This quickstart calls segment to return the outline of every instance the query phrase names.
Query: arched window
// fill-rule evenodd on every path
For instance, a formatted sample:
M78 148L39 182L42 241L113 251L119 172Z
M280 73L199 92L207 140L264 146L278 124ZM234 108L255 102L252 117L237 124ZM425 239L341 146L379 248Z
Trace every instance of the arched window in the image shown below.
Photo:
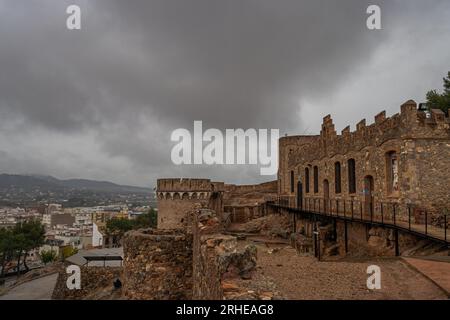
M335 193L337 194L341 193L341 166L340 162L336 162L335 165Z
M310 183L309 168L305 168L305 192L308 193L310 192Z
M356 175L355 160L353 159L349 159L348 162L348 179L349 193L356 193Z
M318 193L319 192L318 189L319 189L318 184L318 167L316 166L314 166L314 193Z
M388 193L390 193L398 191L398 161L397 154L394 150L390 152L386 153L386 157L387 185L387 189Z
M294 183L295 183L294 176L294 171L290 171L290 185L291 193L294 193L295 189L293 188L295 188Z

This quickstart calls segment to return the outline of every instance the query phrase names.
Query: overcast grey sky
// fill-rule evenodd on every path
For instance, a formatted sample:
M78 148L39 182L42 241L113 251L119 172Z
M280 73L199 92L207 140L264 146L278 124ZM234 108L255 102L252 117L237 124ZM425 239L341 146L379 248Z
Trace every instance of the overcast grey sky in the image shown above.
M280 134L318 134L323 116L331 112L338 131L350 123L352 130L360 119L365 118L371 123L375 114L384 109L390 115L399 111L399 105L410 98L423 102L426 90L442 88L442 78L450 68L450 0L394 0L388 1L326 0L95 0L0 0L0 172L46 174L62 178L80 177L141 186L153 186L157 177L206 177L232 183L252 183L272 179L259 175L259 166L173 166L170 159L171 148L170 133L178 127L192 129L194 120L202 120L205 128L280 128ZM82 30L70 31L66 28L66 7L71 4L79 5L82 11ZM369 4L378 4L382 11L382 30L368 31L366 9Z

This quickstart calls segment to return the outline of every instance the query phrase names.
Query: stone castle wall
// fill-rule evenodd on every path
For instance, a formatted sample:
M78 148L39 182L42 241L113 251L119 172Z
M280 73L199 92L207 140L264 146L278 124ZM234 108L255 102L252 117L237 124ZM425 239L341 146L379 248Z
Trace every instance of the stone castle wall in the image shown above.
M286 137L280 139L279 196L291 205L297 206L297 182L301 180L303 187L303 198L327 198L340 200L366 202L364 177L372 176L374 183L372 194L376 212L381 213L381 203L397 203L400 220L407 218L407 205L411 204L442 215L443 211L450 209L450 193L445 191L450 189L450 174L447 169L450 165L450 120L439 110L433 110L428 118L424 112L417 110L416 103L410 100L401 106L401 112L387 119L384 111L375 116L375 122L367 127L365 119L358 123L354 132L348 127L341 131L341 135L337 135L331 117L325 116L320 136L302 137ZM388 187L388 175L387 156L388 152L395 152L398 158L398 190L391 192ZM354 159L356 164L356 192L350 194L348 174L348 159ZM335 193L335 170L334 166L337 161L341 166L341 193ZM318 166L318 192L314 192L314 166ZM309 193L306 192L306 178L305 169L309 169ZM291 189L291 171L294 176L294 190ZM324 193L328 188L328 194Z
M223 279L233 279L248 276L256 266L256 250L247 249L242 252L237 250L237 242L235 237L221 234L223 226L213 210L203 208L198 204L192 211L187 214L187 222L184 228L175 230L159 229L145 229L127 232L124 237L123 296L128 299L167 300L194 299L226 299L226 290L223 283Z
M415 169L416 173L418 190L412 190L410 197L420 206L426 208L429 204L436 210L443 208L447 208L447 215L450 215L450 169L450 140L444 139L431 144L428 139L416 139L411 147L414 149L414 157L413 161L415 165Z
M176 179L158 179L157 184L158 212L158 228L165 229L182 228L185 222L187 212L193 210L196 203L200 203L205 206L211 205L216 209L220 209L220 196L217 195L221 190L223 184L214 182L208 179L188 179L178 178Z
M214 210L219 218L223 221L231 219L231 222L239 221L243 222L266 214L266 209L265 205L267 201L274 201L277 197L277 181L273 181L254 185L238 185L226 184L222 182L213 182L208 179L158 179L157 195L158 199L158 228L164 229L171 228L182 228L186 221L186 214L194 209L195 205L200 203L202 207ZM223 214L225 210L227 214Z
M277 192L277 181L272 181L254 185L243 185L225 184L224 189L228 199L229 198L236 196L244 195L250 193L255 193L272 194Z
M228 292L227 281L238 281L242 278L249 279L256 266L256 247L247 247L243 250L237 250L237 237L222 234L222 225L212 210L198 209L193 212L193 290L193 299L202 300L222 300L230 298L230 292ZM234 294L241 289L241 291L247 292L246 288L239 288L239 286L233 286L232 290Z
M321 136L287 136L279 138L279 156L278 179L278 193L281 195L285 195L289 194L290 190L290 172L289 157L296 152L303 146L308 145L317 145L317 144Z
M225 240L218 235L215 242L212 237L220 232L221 228L218 220L213 220L214 216L210 211L205 210L197 212L195 209L192 213L193 222L193 226L192 230L193 234L193 299L213 299L215 300L223 298L223 291L221 287L220 280L221 275L217 263L217 254L216 250L220 244L221 240ZM236 238L229 236L226 236L230 242L236 242ZM221 246L224 248L229 248L229 246Z
M252 219L267 215L267 210L266 203L269 201L275 201L277 197L278 182L276 180L268 182L254 185L225 185L225 190L223 199L224 207L224 212L228 213L231 222L246 222Z

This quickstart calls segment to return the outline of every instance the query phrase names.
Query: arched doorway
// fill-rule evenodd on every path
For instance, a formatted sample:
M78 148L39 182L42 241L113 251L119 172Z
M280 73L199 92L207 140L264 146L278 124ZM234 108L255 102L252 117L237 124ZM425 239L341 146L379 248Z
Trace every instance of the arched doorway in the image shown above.
M364 178L364 191L365 209L365 213L368 219L369 218L373 218L374 210L374 178L369 175Z
M329 184L328 180L324 180L323 183L323 188L324 202L323 209L324 207L324 212L329 212L330 209L329 204L330 204L329 197Z

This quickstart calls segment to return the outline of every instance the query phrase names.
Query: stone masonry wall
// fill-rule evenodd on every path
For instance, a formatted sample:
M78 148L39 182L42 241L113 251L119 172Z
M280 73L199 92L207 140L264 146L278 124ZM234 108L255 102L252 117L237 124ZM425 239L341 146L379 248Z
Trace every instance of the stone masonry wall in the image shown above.
M420 207L426 207L431 204L431 208L436 214L433 216L440 221L433 221L433 224L443 227L443 221L442 217L445 212L448 216L448 223L450 228L450 184L450 140L444 140L431 144L426 140L416 140L414 144L414 154L415 158L414 162L416 166L418 183L419 190L410 190L418 195L416 202Z
M206 299L224 300L228 297L228 290L226 281L232 279L249 278L256 266L256 247L248 247L241 251L237 250L237 241L236 237L221 234L222 228L219 220L211 210L197 209L193 214L193 225L192 229L194 242L193 247L193 298L201 300ZM239 287L233 287L233 291L238 291Z
M183 230L174 230L142 229L135 231L131 231L126 234L124 238L124 253L123 292L125 297L129 299L164 300L169 300L190 299L192 295L192 236Z
M201 299L205 297L209 297L209 299L222 299L223 293L220 283L220 273L217 265L215 249L218 245L222 245L223 249L228 249L233 247L233 237L228 236L228 239L217 238L216 241L204 238L205 236L219 233L221 229L218 219L215 219L215 215L212 211L197 208L191 212L192 220L193 246L193 299ZM229 245L225 245L228 241Z
M205 205L209 202L207 199L203 200L195 199L180 199L177 194L173 199L158 199L158 225L157 223L159 229L165 229L182 228L184 224L186 219L186 215L189 211L193 210L197 203L201 203Z

